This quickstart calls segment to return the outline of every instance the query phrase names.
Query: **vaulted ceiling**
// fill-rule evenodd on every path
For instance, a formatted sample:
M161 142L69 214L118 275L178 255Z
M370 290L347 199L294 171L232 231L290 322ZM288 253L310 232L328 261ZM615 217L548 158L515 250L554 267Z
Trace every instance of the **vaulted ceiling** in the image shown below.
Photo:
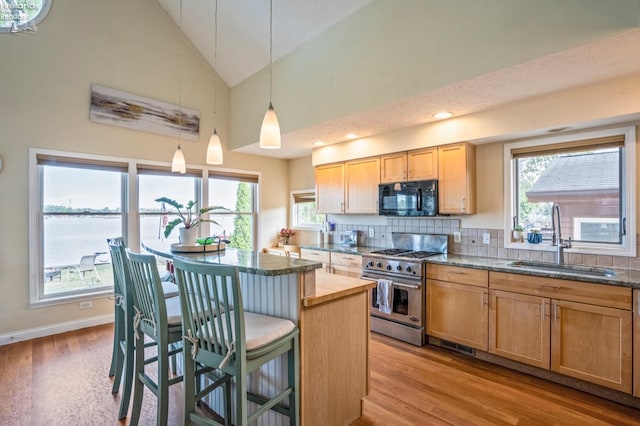
M601 32L600 37L587 43L578 43L573 47L552 52L542 50L539 57L487 72L407 96L399 96L394 102L386 102L283 132L283 149L275 151L260 150L254 142L240 149L240 151L283 158L292 158L310 154L313 141L320 140L327 144L345 141L345 133L353 132L361 136L368 136L425 123L433 119L432 114L440 108L455 112L458 116L486 110L512 102L573 87L586 85L640 72L640 31L637 27L638 17L637 13L635 18L636 26ZM214 59L214 0L157 0L178 25L186 35L232 90L269 65L269 0L218 0L218 18L217 55ZM290 54L350 16L358 13L371 3L381 0L273 0L273 62ZM637 0L624 0L629 9L640 7ZM522 25L536 25L523 17ZM507 0L481 0L489 4ZM443 5L433 0L434 10ZM405 0L393 2L402 8ZM456 4L456 0L446 2L447 6ZM447 49L456 48L445 43ZM526 0L519 0L525 7Z

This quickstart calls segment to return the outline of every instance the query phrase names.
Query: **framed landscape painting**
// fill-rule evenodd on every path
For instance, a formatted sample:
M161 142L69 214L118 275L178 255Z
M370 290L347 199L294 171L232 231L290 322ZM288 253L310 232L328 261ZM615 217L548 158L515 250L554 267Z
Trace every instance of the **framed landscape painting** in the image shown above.
M91 93L90 120L96 122L186 139L197 141L199 137L199 112L191 109L136 95L98 85L92 84Z

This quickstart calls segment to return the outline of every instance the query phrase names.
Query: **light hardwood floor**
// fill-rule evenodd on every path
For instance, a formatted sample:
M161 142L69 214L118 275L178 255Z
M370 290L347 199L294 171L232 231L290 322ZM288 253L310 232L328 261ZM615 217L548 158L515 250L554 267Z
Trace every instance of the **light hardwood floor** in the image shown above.
M506 425L640 425L640 411L536 378L430 346L420 348L374 334L371 340L371 392L364 402L364 415L353 425ZM127 425L127 421L120 422L115 419L119 398L110 394L111 379L107 377L113 328L106 325L0 347L0 425ZM181 385L175 385L170 396L170 425L181 423ZM155 425L155 398L146 391L141 425Z

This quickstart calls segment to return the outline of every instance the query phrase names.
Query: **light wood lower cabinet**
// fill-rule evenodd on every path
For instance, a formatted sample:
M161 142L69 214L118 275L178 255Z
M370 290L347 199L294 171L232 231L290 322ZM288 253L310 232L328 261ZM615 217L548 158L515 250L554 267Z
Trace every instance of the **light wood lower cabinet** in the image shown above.
M632 337L631 312L618 309L572 302L554 300L552 305L553 317L551 332L551 370L560 373L621 391L631 393L632 371Z
M632 328L631 289L619 287L557 279L536 277L498 272L490 272L491 301L490 340L492 347L490 352L512 359L627 393L632 393ZM550 355L550 364L544 359Z
M301 258L303 259L310 260L322 263L322 270L329 272L330 270L331 254L329 251L301 248Z
M338 252L331 252L331 271L335 274L348 276L358 278L362 275L362 256L360 255L350 254Z
M476 286L440 281L430 279L427 284L427 334L436 337L485 351L487 350L488 318L488 289Z
M634 306L633 313L634 311L634 333L633 344L634 358L633 362L634 368L634 396L640 397L640 290L634 290L633 294Z
M490 290L489 325L489 352L493 354L545 369L550 369L550 317L549 313L550 299L546 298L495 290Z

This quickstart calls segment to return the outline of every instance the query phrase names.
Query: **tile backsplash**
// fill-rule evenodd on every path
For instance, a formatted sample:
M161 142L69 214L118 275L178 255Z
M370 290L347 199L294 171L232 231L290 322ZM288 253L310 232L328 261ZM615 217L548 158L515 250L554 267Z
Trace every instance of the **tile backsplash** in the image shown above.
M523 248L504 248L504 229L461 228L460 219L435 218L425 219L416 219L388 218L385 225L336 224L336 233L355 230L359 231L359 245L386 248L392 247L392 232L449 234L449 253L483 257L493 257L505 259L541 261L550 262L555 261L555 251ZM621 256L599 255L574 253L565 251L565 264L636 270L640 270L640 258L634 258ZM460 232L460 242L454 242L454 232ZM489 245L482 242L485 233L489 233Z

